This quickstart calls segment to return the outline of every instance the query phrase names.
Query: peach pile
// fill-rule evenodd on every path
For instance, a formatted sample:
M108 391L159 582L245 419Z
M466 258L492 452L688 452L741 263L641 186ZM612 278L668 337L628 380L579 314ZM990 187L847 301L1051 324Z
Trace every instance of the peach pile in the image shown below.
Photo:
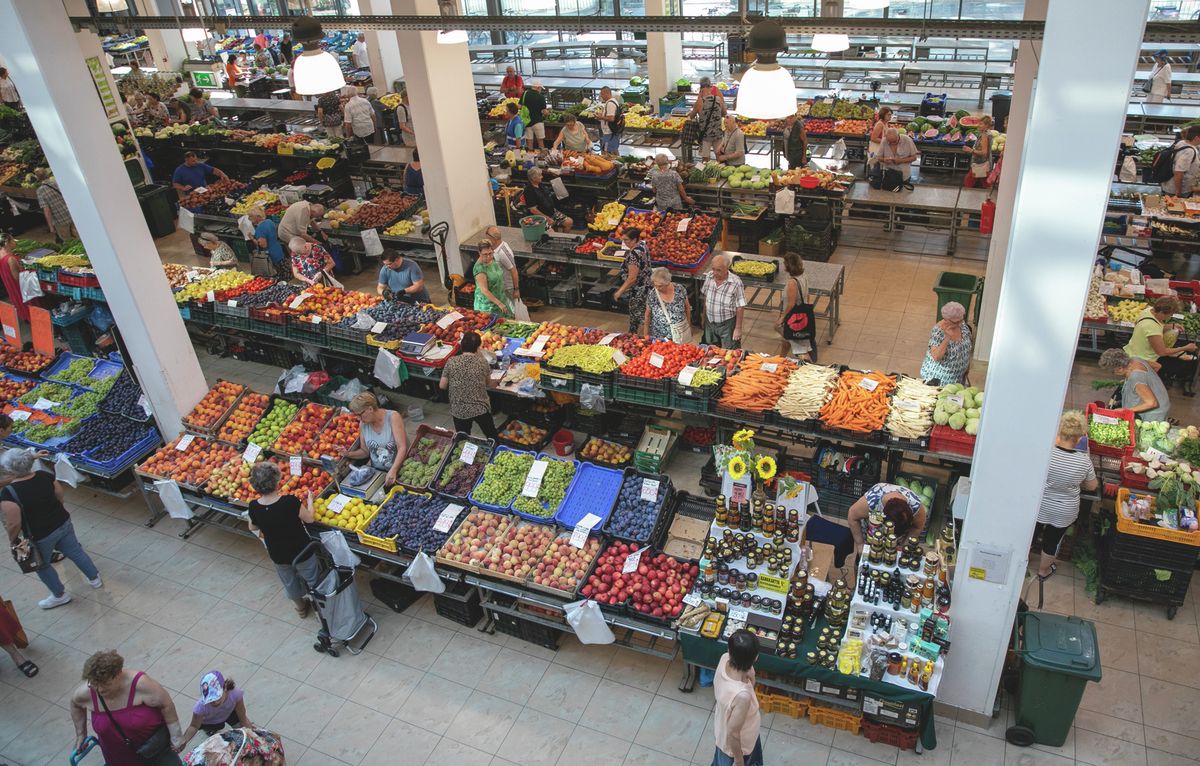
M600 539L598 535L590 535L581 549L570 544L571 532L558 536L549 546L531 574L532 583L561 591L567 594L573 594L579 584L583 582L586 576L587 570L599 552L600 546Z
M199 486L209 479L215 470L236 455L240 460L240 454L236 448L207 441L201 438L194 438L183 451L176 449L180 439L174 440L149 457L141 466L140 470L148 475L175 480L176 482L192 486Z
M270 400L269 395L253 392L249 392L239 401L238 405L222 425L217 435L219 440L233 444L240 444L251 434L259 421L265 413Z
M481 563L481 569L490 571L502 576L523 580L529 575L555 537L555 527L522 522L508 527L490 548Z
M285 427L272 445L273 450L290 455L305 455L317 441L320 433L332 416L334 411L332 407L310 402L303 406L292 421Z
M478 567L484 560L495 541L506 532L513 521L512 517L481 510L472 510L438 552L437 557L458 565L469 568Z
M360 425L358 417L352 413L344 412L333 418L320 434L314 444L308 449L307 456L313 459L318 459L323 456L337 457L340 450L350 448L359 437L360 433Z
M200 429L212 429L229 410L237 399L245 390L245 386L227 381L219 381L201 400L182 421L188 426Z

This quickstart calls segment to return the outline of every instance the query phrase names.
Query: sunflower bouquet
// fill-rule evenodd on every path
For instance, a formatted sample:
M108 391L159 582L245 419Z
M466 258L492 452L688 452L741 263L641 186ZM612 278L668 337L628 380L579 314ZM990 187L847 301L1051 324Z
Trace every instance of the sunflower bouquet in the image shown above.
M756 479L763 485L771 481L777 473L777 465L775 459L769 455L755 454L754 430L743 428L734 433L729 446L721 445L716 448L718 465L736 481L743 479L750 473L751 479Z

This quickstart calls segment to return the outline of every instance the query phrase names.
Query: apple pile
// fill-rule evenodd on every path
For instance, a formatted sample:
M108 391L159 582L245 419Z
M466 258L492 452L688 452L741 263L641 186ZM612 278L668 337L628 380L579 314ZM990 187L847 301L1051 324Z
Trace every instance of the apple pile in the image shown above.
M681 266L691 266L697 263L706 253L708 246L705 242L694 239L686 235L673 232L662 231L647 239L648 252L653 262L664 262Z
M213 470L208 482L203 489L205 493L216 498L246 504L260 496L248 483L252 465L245 461L241 454L234 454ZM261 459L261 455L256 461Z
M292 421L298 409L298 405L283 399L276 399L271 408L259 421L248 438L249 442L257 445L264 450L277 440L286 426Z
M616 241L621 241L626 231L631 228L638 228L644 236L649 235L661 222L664 215L655 211L640 211L628 210L613 236Z
M690 222L684 231L679 233L691 239L699 241L707 241L712 235L716 228L718 220L715 216L699 213L686 213L674 212L666 215L659 228L660 231L676 233L682 220L690 218Z
M622 572L627 557L640 549L637 545L614 542L600 556L591 576L581 591L581 595L603 604L621 604L628 600L632 608L650 616L666 619L676 616L681 610L683 597L689 592L698 572L698 565L677 560L662 553L655 555L650 548L643 554L635 570L627 573Z
M189 414L182 419L185 425L198 429L213 429L217 423L230 409L245 390L245 385L222 380L211 388Z
M265 413L270 400L268 395L249 391L238 403L234 410L222 425L217 435L218 440L234 444L240 444L251 434L259 421Z
M458 308L454 310L463 316L445 328L439 327L436 321L427 323L420 328L420 332L432 334L438 339L448 343L458 343L465 332L470 331L480 332L493 321L493 316L489 313L477 311L465 308Z
M147 475L174 480L179 483L191 486L199 486L209 479L215 470L235 456L241 458L237 449L229 446L210 442L201 438L194 438L183 451L176 449L180 439L173 440L148 458L139 469Z
M303 465L299 476L290 474L290 461L283 461L275 460L280 469L282 477L279 493L295 496L304 501L310 491L315 498L325 491L333 481L333 477L326 471L315 466Z
M600 535L590 535L581 549L570 544L571 533L567 532L558 536L549 546L531 574L530 580L535 584L563 592L568 595L573 594L580 583L584 581L589 568L600 550Z
M481 568L501 576L520 580L524 580L530 573L555 537L555 527L521 522L508 527L495 541L480 564Z
M360 422L358 416L348 412L344 412L335 416L321 432L316 441L308 450L307 454L309 458L318 459L323 456L336 457L341 449L349 449L360 436Z
M506 531L513 521L513 517L482 510L472 510L438 552L437 558L468 568L478 567L483 561L494 542Z
M284 427L272 445L272 450L289 455L304 455L317 442L319 434L333 415L334 408L310 401L300 408L294 419Z

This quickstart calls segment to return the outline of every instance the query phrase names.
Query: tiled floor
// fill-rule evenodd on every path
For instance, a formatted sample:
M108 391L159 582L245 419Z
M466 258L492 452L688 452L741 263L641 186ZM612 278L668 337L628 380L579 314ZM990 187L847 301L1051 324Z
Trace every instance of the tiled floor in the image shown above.
M0 660L0 762L21 766L66 764L73 737L66 701L88 653L116 647L134 669L144 669L168 687L185 717L203 672L217 667L246 690L251 719L283 735L290 763L305 766L356 764L552 765L557 764L709 764L712 752L711 690L677 691L683 665L609 647L586 647L569 637L556 653L501 635L490 636L437 617L428 596L400 615L373 602L364 580L359 589L381 628L364 655L332 659L311 650L317 622L296 618L259 544L206 528L185 542L177 538L182 523L167 518L148 530L140 497L120 500L79 489L67 495L79 536L104 573L105 589L93 592L72 566L59 566L76 601L47 613L35 606L45 592L37 578L19 575L9 557L0 557L0 594L13 601L33 640L28 654L41 665L41 674L31 681ZM979 727L975 721L938 717L939 748L919 756L781 716L766 716L763 734L767 764L1007 766L1174 766L1200 762L1192 712L1200 708L1200 674L1197 670L1199 596L1195 589L1173 622L1160 609L1112 599L1096 607L1068 564L1046 584L1047 609L1097 621L1105 678L1088 689L1065 747L1016 749L1002 739L1011 711ZM842 248L834 258L848 267L841 328L820 361L916 373L934 312L933 283L940 270L980 273L980 262ZM279 370L204 356L207 377L230 377L268 391ZM746 340L750 348L775 349L770 319L754 316ZM1073 407L1091 399L1089 366L1080 364L1070 394ZM680 455L670 471L686 489L699 471L696 456ZM563 320L617 328L617 316L569 310ZM1197 423L1191 400L1180 399L1173 415ZM424 403L429 422L445 423L445 406ZM161 243L170 260L181 260L178 237Z

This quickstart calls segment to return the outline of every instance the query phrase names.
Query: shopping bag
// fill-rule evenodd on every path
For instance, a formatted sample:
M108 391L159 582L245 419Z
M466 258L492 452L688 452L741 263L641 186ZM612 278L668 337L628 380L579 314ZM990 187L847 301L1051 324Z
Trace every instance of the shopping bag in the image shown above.
M607 644L615 642L615 636L605 621L595 601L589 600L568 603L564 608L566 619L575 632L580 642L584 644Z
M423 551L417 554L406 571L408 578L415 590L437 593L444 593L445 585L436 571L432 559Z
M586 383L581 385L580 396L580 406L586 409L601 413L606 412L603 387L599 385Z
M303 365L296 365L283 373L278 380L274 393L293 394L302 392L308 379L309 373Z
M374 377L390 388L398 388L401 384L399 368L401 363L399 358L385 349L380 348L376 358L373 372Z
M178 484L172 480L160 480L153 483L165 510L173 518L189 520L193 517L191 509L184 500Z
M183 207L179 208L178 221L179 228L190 233L195 233L195 229L194 214L189 210Z
M555 194L556 198L560 200L568 198L568 191L564 183L561 178L555 178L550 181L551 187Z
M349 547L345 537L339 530L328 530L320 534L320 541L331 556L336 566L354 569L359 565L360 559Z
M54 470L56 480L63 482L69 485L73 488L77 488L83 477L70 461L67 455L63 453L59 453L55 459Z
M520 300L514 301L512 306L514 319L520 322L527 322L531 321L528 309L525 303Z
M1119 182L1126 183L1136 183L1139 178L1135 158L1131 155L1127 155L1124 159L1122 163L1119 175Z
M242 215L237 222L238 228L241 232L247 241L253 241L256 239L255 234L255 229L254 225L250 220L248 215Z
M777 192L775 199L775 213L782 215L792 215L795 211L795 192L790 188L786 187Z
M23 301L28 301L44 295L36 271L21 271L19 274L19 281L21 297Z
M366 229L361 232L361 237L365 250L366 256L378 256L382 254L384 250L377 230L373 228Z

